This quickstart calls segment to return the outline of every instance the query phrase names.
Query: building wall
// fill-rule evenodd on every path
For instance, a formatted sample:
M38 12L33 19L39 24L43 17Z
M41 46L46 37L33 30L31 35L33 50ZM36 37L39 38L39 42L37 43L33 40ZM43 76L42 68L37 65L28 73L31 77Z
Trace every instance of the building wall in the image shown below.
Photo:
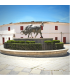
M48 24L44 24L43 30L41 30L43 37L44 38L53 38L54 41L56 36L57 38L58 36L58 41L59 39L62 43L63 41L63 37L66 37L66 43L69 43L69 25L67 24L59 24L53 23L55 24L50 24L46 23ZM19 28L16 29L16 38L22 38L20 37L27 38L28 36L29 35L23 35L25 34L22 35L20 34L21 30L20 31L20 26L24 26L23 27L24 30L25 28L28 24L24 24L22 25L17 25L15 26ZM58 26L58 30L55 30L55 26ZM38 34L36 38L40 38L40 34ZM33 38L34 38L36 34L32 33ZM38 26L41 24L32 24ZM62 40L61 37L61 31L62 33ZM31 36L32 35L29 36L30 38Z
M25 27L29 25L27 24L18 24L20 25L16 25L15 28L15 33L16 31L15 37L18 38L22 38L20 37L27 38L29 36L27 35L22 34L24 35L22 35L20 34L21 30L20 31L20 26L23 26L23 30L25 30ZM41 24L35 24L33 25L39 26ZM35 35L33 32L32 34L33 38ZM40 34L36 37L39 38L40 38ZM31 38L31 35L30 36Z
M67 24L45 24L42 32L43 34L44 39L45 37L49 38L53 38L55 41L55 37L58 37L58 41L59 39L62 43L63 41L63 37L66 37L66 43L69 43L69 25ZM55 30L55 26L58 26L58 30ZM62 41L61 38L61 31L62 33Z
M8 26L0 27L0 34L13 34L15 30L14 27L16 26L14 25L10 26ZM10 27L10 31L8 31L8 27Z
M15 32L15 28L14 30L15 25L11 25L13 26L6 26L0 27L0 44L3 44L3 37L5 42L10 39L9 38L9 36L11 41L13 39L13 35ZM8 27L10 27L10 31L8 31Z
M0 46L2 43L2 36L0 34Z
M46 32L51 33L58 33L62 32L65 33L69 32L69 25L62 24L58 24L54 23L55 24L44 24L43 33L48 33ZM55 26L58 26L58 30L55 30Z
M7 34L5 35L6 34L0 36L0 44L3 44L3 37L5 42L8 40L9 40L9 36L11 41L12 39L13 41L13 35L11 34Z
M43 31L42 29L41 31L44 39L45 38L53 38L54 41L56 36L57 38L58 36L58 41L59 39L62 43L63 41L63 37L66 37L66 43L69 43L70 42L69 39L69 34L70 36L69 31L70 27L69 29L69 24L67 23L55 23L51 22L53 23L44 23ZM20 24L15 23L17 24L12 24L4 25L0 26L0 44L2 44L3 43L2 38L3 36L5 39L5 43L7 41L10 36L11 41L13 39L13 35L14 33L16 38L22 38L20 37L27 38L28 36L29 35L23 35L25 34L22 35L20 34L21 30L20 31L20 26L23 26L23 31L25 28L29 23L27 25L26 23L24 24L18 23ZM35 24L34 23L32 24L37 26L41 25L41 23L37 24L39 23ZM58 30L55 30L55 26L58 26ZM38 34L36 38L40 38L40 34ZM33 38L34 38L36 34L32 33ZM8 27L10 27L10 31L8 31ZM61 31L62 33L62 41L61 38ZM32 35L29 36L30 38L31 36Z

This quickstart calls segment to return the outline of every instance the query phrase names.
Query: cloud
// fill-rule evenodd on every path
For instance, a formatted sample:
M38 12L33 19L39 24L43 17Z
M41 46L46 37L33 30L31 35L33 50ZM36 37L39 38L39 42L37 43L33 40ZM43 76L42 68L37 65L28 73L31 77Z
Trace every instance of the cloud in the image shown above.
M65 17L62 17L58 20L61 22L68 22L69 24L69 16Z
M34 18L30 16L25 16L24 19L26 21L35 21L35 18Z
M34 17L30 16L26 16L24 17L23 17L17 20L16 22L25 22L36 21L36 19Z
M63 20L67 20L69 17L70 16L63 18L60 19Z

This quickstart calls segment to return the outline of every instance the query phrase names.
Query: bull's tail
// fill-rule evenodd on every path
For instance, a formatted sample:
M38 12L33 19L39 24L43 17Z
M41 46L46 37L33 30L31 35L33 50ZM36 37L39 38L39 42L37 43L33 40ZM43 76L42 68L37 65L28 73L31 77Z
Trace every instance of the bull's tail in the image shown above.
M43 21L42 24L41 23L40 27L43 26L44 27Z

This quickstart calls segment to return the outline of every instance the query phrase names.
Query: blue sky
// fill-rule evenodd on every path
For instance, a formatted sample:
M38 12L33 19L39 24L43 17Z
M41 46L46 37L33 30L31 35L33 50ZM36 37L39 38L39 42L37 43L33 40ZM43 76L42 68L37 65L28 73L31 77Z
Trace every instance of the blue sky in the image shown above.
M49 21L54 22L59 21L60 22L64 22L68 23L69 21L69 5L0 5L0 25L12 23L11 22L15 23L18 22L23 22L38 21Z

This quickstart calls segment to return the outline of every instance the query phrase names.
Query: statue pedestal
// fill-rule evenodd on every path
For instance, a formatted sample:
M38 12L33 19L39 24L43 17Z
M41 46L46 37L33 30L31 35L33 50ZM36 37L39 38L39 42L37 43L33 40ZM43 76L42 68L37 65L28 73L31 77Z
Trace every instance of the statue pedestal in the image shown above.
M12 39L18 41L16 40L21 40L28 41L26 40L32 41L36 41L34 42L38 43L44 44L44 41L47 40L51 40L52 42L53 38L14 38Z
M47 48L46 49L46 44L43 42L46 40L51 40L52 42L53 38L14 38L12 39L17 41L20 40L28 41L27 40L31 41L35 41L35 43L41 43L42 45L42 50L46 50Z

